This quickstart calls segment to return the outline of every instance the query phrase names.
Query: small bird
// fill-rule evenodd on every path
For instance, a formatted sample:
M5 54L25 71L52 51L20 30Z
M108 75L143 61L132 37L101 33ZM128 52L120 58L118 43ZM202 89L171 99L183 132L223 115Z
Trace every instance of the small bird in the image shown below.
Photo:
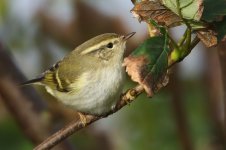
M65 104L84 114L99 116L107 113L115 107L120 95L122 91L125 72L122 66L123 59L123 55L126 48L126 44L127 40L135 34L135 31L126 35L120 35L113 33L106 33L95 37L87 41L80 45L71 52L61 60L55 64L36 78L22 83L22 85L33 84L37 84L45 86L47 92L54 96L60 101Z

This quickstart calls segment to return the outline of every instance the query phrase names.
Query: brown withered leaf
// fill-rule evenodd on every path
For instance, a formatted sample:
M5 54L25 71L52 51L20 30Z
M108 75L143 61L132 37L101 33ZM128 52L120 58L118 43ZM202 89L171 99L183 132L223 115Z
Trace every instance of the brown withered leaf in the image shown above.
M149 65L148 59L143 56L136 57L132 56L125 57L123 65L126 66L126 71L133 81L137 82L141 85L142 85L149 97L152 97L158 90L167 85L168 81L168 78L167 73L163 74L161 78L157 81L154 78L153 80L153 76L149 73L148 68L148 63Z
M126 72L130 75L132 80L141 84L142 84L143 80L147 74L148 73L146 63L147 65L148 61L144 56L137 57L129 56L124 59L123 67L124 66L126 66Z
M212 30L208 29L210 30L205 29L207 30L203 30L197 31L197 37L203 42L205 46L209 48L210 47L216 46L218 41L217 40L216 33Z
M168 37L165 35L158 35L160 36L151 37L146 40L141 44L132 52L130 56L126 57L123 64L126 68L126 71L133 81L137 82L141 85L142 85L146 92L149 97L153 96L153 94L157 92L160 88L164 87L168 82L167 69L168 71L168 57L170 50L168 46Z
M156 22L161 25L163 25L169 27L173 27L181 24L182 22L182 21L178 15L177 15L173 12L167 8L158 1L141 1L143 2L136 3L134 7L131 11L131 12L135 18L136 17L139 21L146 21L146 22L150 19L154 20Z

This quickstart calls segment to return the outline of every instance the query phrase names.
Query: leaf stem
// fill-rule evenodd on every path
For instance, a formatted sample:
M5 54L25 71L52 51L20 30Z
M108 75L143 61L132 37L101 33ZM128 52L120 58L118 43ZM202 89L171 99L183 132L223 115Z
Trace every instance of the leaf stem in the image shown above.
M187 56L188 56L194 47L199 43L200 39L196 36L192 41L188 49L187 48L187 52L183 55L184 56L178 59L179 60L172 61L171 57L170 59L169 57L169 63L168 68L170 68L175 64L181 61Z
M170 44L172 45L173 49L172 51L177 50L181 49L180 48L178 45L171 36L167 33L167 35L170 40Z
M181 11L182 9L183 8L187 7L187 6L191 4L187 4L187 5L181 8L180 5L180 4L179 0L176 0L176 5L178 14L183 21L186 25L188 28L192 28L191 27L187 20L183 18L183 15Z
M176 3L177 11L180 17L183 19L183 16L181 12L180 4L179 0L176 0Z
M186 29L181 39L179 40L178 45L180 48L184 43L185 39L186 41L187 34L187 30L189 29Z
M189 28L187 28L186 33L186 41L184 45L182 47L182 51L180 55L180 57L182 57L183 58L186 54L187 56L187 52L188 54L190 50L189 49L191 42L191 29Z

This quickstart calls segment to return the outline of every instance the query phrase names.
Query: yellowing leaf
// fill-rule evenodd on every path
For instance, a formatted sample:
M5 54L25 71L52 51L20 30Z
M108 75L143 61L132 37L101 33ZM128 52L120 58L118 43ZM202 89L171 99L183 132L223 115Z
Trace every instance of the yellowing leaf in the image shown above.
M182 15L181 17L185 19L199 21L201 18L203 11L204 7L203 6L203 0L162 0L162 4L164 5L175 13L180 16L180 14Z

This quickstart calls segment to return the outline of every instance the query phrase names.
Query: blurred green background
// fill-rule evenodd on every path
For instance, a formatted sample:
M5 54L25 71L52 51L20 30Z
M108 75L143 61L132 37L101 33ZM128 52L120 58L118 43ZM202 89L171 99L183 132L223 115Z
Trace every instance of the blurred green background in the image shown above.
M167 87L158 92L153 98L147 98L144 93L133 103L105 119L100 120L89 127L82 130L70 137L63 149L90 150L104 149L109 150L188 150L215 150L222 149L221 133L222 119L222 88L220 77L220 71L218 59L216 51L213 49L206 50L200 43L183 62L173 68L170 72L170 81ZM25 0L16 1L14 0L0 0L0 42L11 57L17 68L22 71L27 78L31 78L39 74L58 60L71 50L84 41L96 35L108 32L113 32L121 34L125 34L133 31L137 32L136 36L128 43L127 55L143 41L148 35L146 27L144 23L140 23L134 18L130 12L133 7L131 0L124 1L118 0L58 0L54 1L50 0L41 0L37 1ZM27 136L25 130L18 121L14 111L8 107L6 100L2 97L0 92L0 150L28 150L33 148L37 144ZM52 97L46 93L42 87L35 87L37 92L44 100L40 106L38 103L32 103L35 107L34 112L38 114L48 127L48 134L52 133L77 117L75 112L63 106ZM172 29L172 33L177 38L183 31L183 27ZM128 79L125 85L125 90L136 85ZM0 65L2 69L8 70L10 66L4 65ZM2 59L0 62L4 64Z

